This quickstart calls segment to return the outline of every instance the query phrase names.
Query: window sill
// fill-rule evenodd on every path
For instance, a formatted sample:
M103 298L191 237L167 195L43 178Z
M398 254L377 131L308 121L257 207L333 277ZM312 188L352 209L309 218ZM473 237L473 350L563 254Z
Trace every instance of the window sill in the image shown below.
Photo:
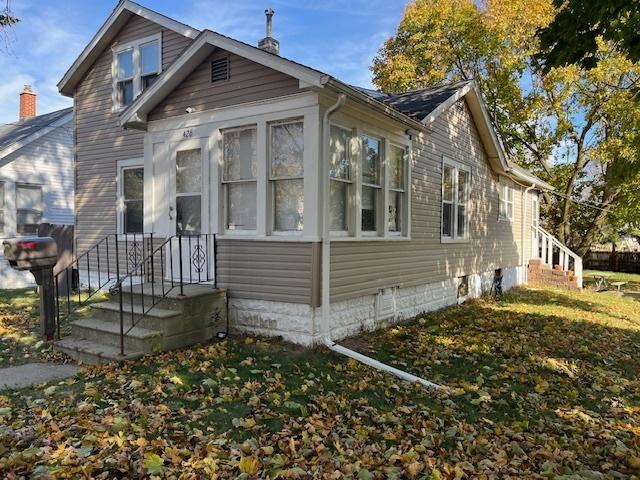
M256 235L244 234L246 235L228 234L217 234L216 237L219 240L228 240L249 241L272 242L300 242L304 243L315 242L319 242L321 238L315 237L306 237L301 234L299 235Z
M460 239L454 238L441 237L441 244L463 244L468 243L470 242L470 238L464 238Z
M512 223L514 222L514 219L512 218L501 216L499 216L498 219L499 222L503 222Z
M331 242L347 242L351 241L356 242L396 242L411 241L411 237L396 235L383 237L377 236L362 236L358 237L350 236L333 236L329 237Z

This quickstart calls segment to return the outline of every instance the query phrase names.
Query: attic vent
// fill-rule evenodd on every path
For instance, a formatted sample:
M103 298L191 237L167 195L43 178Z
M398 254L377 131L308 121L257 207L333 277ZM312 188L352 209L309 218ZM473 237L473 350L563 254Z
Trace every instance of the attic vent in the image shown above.
M216 59L211 62L211 82L214 83L228 80L230 77L230 63L228 55L227 57Z

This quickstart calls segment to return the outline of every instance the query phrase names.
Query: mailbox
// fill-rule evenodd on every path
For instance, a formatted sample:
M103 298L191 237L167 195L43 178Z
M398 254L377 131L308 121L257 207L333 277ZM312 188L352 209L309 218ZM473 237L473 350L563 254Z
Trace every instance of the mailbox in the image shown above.
M4 249L4 256L12 267L17 270L36 270L44 268L53 268L58 259L56 241L49 237L24 237L22 238L8 239L3 241Z
M11 267L17 270L29 270L34 275L36 282L39 287L40 301L41 333L46 341L53 340L55 329L55 293L53 269L58 260L57 248L55 240L49 237L22 237L3 240L4 254Z

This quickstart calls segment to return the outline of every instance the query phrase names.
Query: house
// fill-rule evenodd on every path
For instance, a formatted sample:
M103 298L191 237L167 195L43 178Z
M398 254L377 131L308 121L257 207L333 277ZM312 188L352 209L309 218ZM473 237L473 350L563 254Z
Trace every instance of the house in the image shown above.
M337 339L489 292L496 282L505 290L526 281L529 259L540 256L568 271L573 257L538 230L538 194L551 186L508 160L492 126L477 85L472 81L392 95L348 85L325 73L282 57L271 29L272 11L267 10L267 35L256 47L209 30L200 31L128 0L121 1L59 83L60 92L74 99L76 152L76 251L87 251L110 235L139 247L135 257L145 256L138 239L153 235L152 243L164 239L163 258L147 259L147 265L174 280L179 254L181 278L211 255L208 237L215 234L214 266L201 274L226 291L231 328L266 335L276 335L303 345L315 345L328 335ZM149 295L153 283L138 291Z
M45 223L73 225L73 193L74 185L72 107L37 116L37 95L28 84L20 94L20 108L18 121L0 126L0 228L3 238L37 234L38 224ZM0 262L0 288L16 288L36 285L30 272L19 272L11 269L3 258Z

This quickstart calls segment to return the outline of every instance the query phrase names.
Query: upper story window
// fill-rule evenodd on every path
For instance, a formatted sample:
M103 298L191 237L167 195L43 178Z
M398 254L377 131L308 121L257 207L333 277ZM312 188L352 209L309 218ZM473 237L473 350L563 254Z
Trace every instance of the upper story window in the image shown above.
M151 86L161 72L161 35L160 34L117 46L114 50L114 63L113 67L114 79L114 104L116 108L122 108L129 105L145 90Z
M225 191L226 213L226 230L256 230L257 187L256 174L256 154L257 130L255 126L227 130L223 132L223 183Z
M304 147L303 124L301 120L275 123L270 125L270 181L272 188L272 207L273 231L302 231L304 224Z
M42 222L43 210L43 196L42 187L37 185L22 185L18 184L16 187L16 206L17 210L16 223L16 229L18 234L37 235L38 225Z
M363 152L362 159L362 173L361 212L362 216L361 223L362 232L377 232L379 223L379 206L382 189L381 177L380 172L382 149L382 144L381 140L370 136L364 135L361 140Z
M501 219L508 220L513 220L514 216L514 190L512 186L502 184L500 187L500 206L499 215Z
M462 164L446 158L443 158L442 187L442 203L441 236L442 241L446 241L465 240L469 238L469 219L468 204L470 184L470 170L468 166Z
M330 227L332 231L349 231L349 198L352 185L352 176L350 146L351 136L351 131L334 125L331 126L330 145Z

